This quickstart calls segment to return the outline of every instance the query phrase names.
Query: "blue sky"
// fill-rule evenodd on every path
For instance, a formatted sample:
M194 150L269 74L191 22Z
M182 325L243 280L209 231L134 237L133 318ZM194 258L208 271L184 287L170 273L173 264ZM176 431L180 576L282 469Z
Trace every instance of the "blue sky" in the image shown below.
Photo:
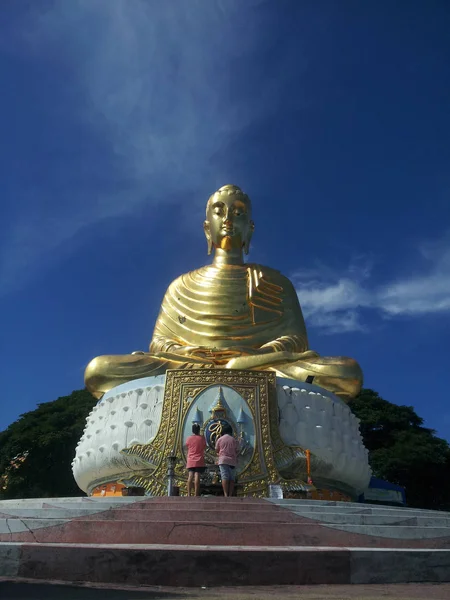
M392 402L413 405L429 426L450 441L449 356L450 324L450 4L446 1L258 0L72 0L63 2L3 0L0 27L0 177L1 185L0 286L2 407L0 429L37 405L82 387L84 366L96 355L147 349L163 293L175 276L208 262L202 224L206 199L218 186L235 182L252 197L256 227L250 260L277 268L294 280L307 322L311 347L324 355L349 355L361 361L367 385Z

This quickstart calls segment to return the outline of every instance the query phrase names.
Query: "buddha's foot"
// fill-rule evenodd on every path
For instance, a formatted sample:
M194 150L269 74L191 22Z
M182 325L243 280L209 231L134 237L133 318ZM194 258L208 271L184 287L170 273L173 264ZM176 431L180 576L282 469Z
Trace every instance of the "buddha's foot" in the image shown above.
M128 354L126 355L105 355L94 358L88 365L86 369L84 378L86 387L96 398L100 398L108 391L112 388L137 378L152 376L161 374L165 372L166 368L163 362L155 360L149 354Z
M141 352L131 354L121 355L106 355L95 358L88 365L85 371L85 386L98 399L111 389L117 386L136 379L164 374L169 369L184 369L209 368L214 367L211 363L195 359L195 357L186 357L185 361L170 359L172 355L157 355Z
M309 382L319 386L327 390L332 392L346 401L358 395L361 389L363 380L362 370L357 362L351 358L343 357L322 357L318 356L283 365L278 365L273 368L279 376L294 379L305 382L310 378Z

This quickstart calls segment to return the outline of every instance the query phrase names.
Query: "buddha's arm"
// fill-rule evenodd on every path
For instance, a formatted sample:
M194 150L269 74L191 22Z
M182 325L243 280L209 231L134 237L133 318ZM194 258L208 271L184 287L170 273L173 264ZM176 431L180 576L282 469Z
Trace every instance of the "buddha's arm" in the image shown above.
M316 352L308 350L309 351L295 353L279 351L266 354L260 354L249 356L243 356L231 359L225 366L225 368L232 369L257 369L264 370L270 367L275 367L278 365L292 363L319 356Z
M283 336L263 345L259 348L243 347L238 346L230 349L209 348L201 346L190 346L182 345L173 340L160 336L155 336L150 346L150 354L157 358L177 362L204 363L222 365L228 368L265 368L279 364L297 361L305 355L306 344L302 336Z
M198 358L203 358L211 360L212 357L225 358L226 356L233 357L245 355L271 355L275 353L295 353L302 352L307 348L304 339L300 336L295 335L291 336L283 336L263 345L259 348L243 347L237 347L226 350L203 346L193 346L183 345L176 341L165 337L165 336L158 335L153 337L149 350L150 354L157 355L155 356L169 354L173 356L177 355L185 359L194 356ZM266 360L270 361L269 356Z
M149 348L150 353L157 356L162 355L166 355L177 356L184 361L189 357L205 358L209 351L207 347L185 345L173 339L168 338L162 335L154 335Z
M262 346L250 355L243 355L233 358L227 362L226 368L239 369L263 369L274 366L294 362L308 357L317 356L315 352L308 350L307 343L303 336L299 335L293 335L291 336L282 336Z
M268 354L276 352L304 352L308 346L307 341L304 336L295 334L293 335L285 335L267 343L260 347L258 354Z

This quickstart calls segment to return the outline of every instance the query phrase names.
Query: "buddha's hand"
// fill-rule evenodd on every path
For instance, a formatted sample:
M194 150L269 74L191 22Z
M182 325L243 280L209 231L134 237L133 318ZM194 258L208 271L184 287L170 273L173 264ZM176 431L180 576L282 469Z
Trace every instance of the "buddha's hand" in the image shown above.
M296 353L284 351L272 352L268 353L264 352L258 353L252 356L242 356L229 360L225 366L225 367L231 369L265 369L271 367L276 367L277 365L317 358L318 355L315 351L308 351Z
M178 346L175 351L179 355L188 357L193 356L199 358L206 358L210 357L210 349L206 347L200 346Z
M213 364L225 366L230 360L238 359L243 356L247 356L256 354L257 350L251 348L243 347L234 347L229 349L221 348L214 348L208 349L206 356L208 360L210 360L215 363Z
M228 350L219 351L224 357L228 357L228 359L237 358L247 356L255 356L261 354L260 349L256 348L240 346L236 346Z
M239 356L252 354L251 355L258 353L258 350L246 347L234 347L229 349L225 348L221 348L200 346L183 346L176 349L176 353L185 356L193 356L201 358L215 358L219 359L228 357L228 359Z
M155 355L159 358L167 360L178 360L178 362L200 362L209 364L213 364L213 355L208 347L194 346L186 346L174 345L164 352L157 352Z
M189 359L195 359L195 362L204 362L209 364L226 365L230 360L244 356L254 355L258 353L258 350L246 347L234 347L230 349L210 347L200 346L186 346L174 345L165 352L157 352L155 356L162 359L169 360L176 359L189 362Z

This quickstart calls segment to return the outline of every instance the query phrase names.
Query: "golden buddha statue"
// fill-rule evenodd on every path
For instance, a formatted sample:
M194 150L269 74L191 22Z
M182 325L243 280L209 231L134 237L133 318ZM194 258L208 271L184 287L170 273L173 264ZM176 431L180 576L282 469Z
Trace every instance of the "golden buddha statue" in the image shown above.
M309 349L305 324L296 292L291 282L278 271L258 264L244 263L243 252L247 255L254 228L250 198L238 187L231 184L222 187L210 197L207 204L204 230L208 245L208 254L215 253L212 264L180 276L169 287L164 297L148 352L136 352L126 355L99 356L90 362L85 373L85 386L98 398L115 386L138 378L163 374L167 369L208 367L235 369L272 370L279 376L297 380L313 382L345 399L356 396L362 386L362 373L357 361L343 357L322 357Z

